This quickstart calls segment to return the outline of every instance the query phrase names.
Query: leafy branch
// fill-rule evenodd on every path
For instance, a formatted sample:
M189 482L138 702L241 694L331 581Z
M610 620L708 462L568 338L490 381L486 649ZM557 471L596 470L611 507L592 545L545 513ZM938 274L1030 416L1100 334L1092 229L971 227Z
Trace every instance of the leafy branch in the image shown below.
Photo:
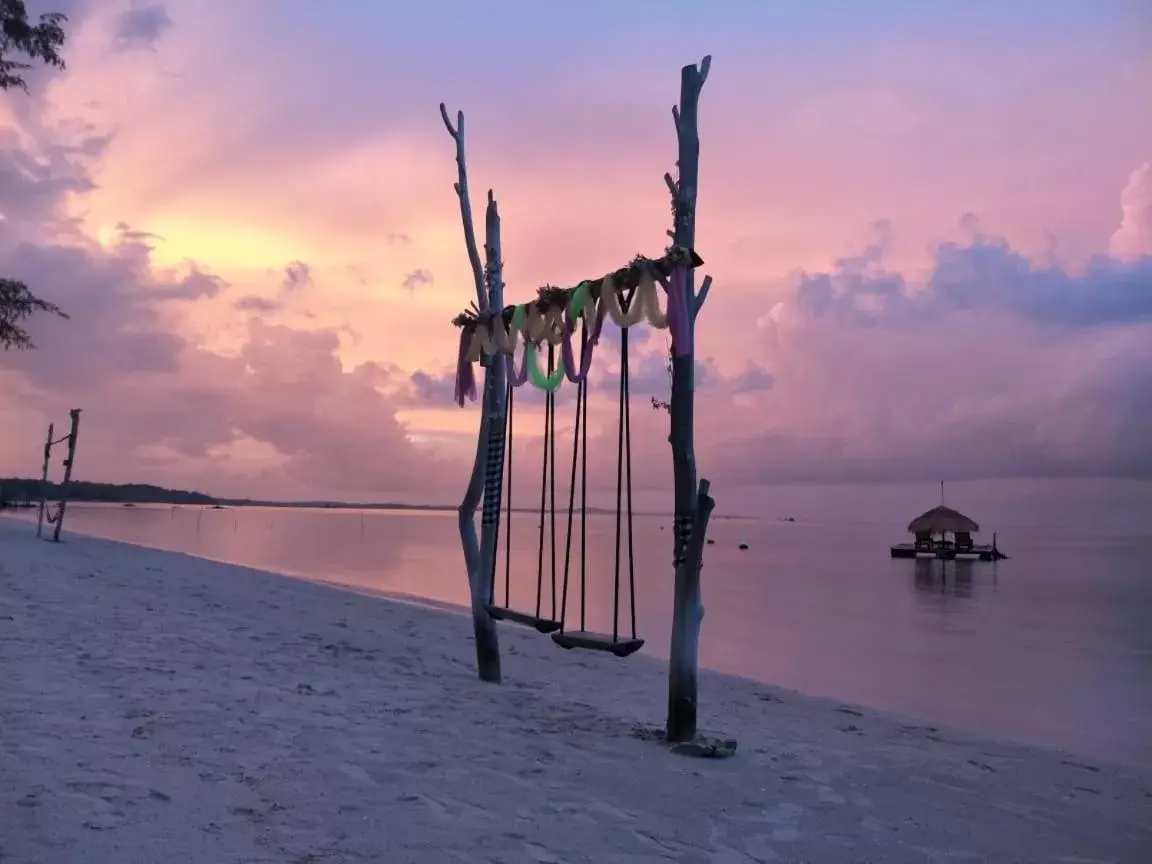
M62 69L66 66L60 55L65 39L63 24L68 18L62 13L47 13L40 16L38 24L29 23L25 0L0 0L0 91L15 88L27 91L27 84L21 72L30 68L32 64L11 59L13 54L22 55L30 60L41 61L52 67Z
M23 282L0 277L0 344L6 352L10 347L19 350L31 349L36 347L25 330L20 323L37 312L44 312L66 319L70 317L55 304L33 295Z

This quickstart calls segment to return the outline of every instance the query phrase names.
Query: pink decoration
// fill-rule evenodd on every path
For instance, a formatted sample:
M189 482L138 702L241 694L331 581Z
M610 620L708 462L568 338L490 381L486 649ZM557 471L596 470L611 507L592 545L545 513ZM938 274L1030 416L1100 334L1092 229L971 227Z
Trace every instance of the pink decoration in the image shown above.
M527 363L528 351L528 343L526 337L526 333L522 340L524 347L519 370L516 369L515 358L514 354L510 354L504 355L506 364L506 371L508 382L512 387L520 387L527 381L528 373Z

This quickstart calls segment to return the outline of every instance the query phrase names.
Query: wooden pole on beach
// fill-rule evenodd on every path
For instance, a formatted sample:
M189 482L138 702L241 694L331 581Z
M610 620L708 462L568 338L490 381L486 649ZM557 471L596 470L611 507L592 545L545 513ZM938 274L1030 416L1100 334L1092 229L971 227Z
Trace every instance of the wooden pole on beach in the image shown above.
M709 495L710 482L697 479L694 445L694 326L711 286L711 277L706 275L696 291L694 270L687 274L687 301L689 317L688 349L672 356L672 381L669 411L674 480L674 595L669 670L669 686L665 735L668 742L679 745L691 742L697 737L697 716L699 637L704 612L700 582L705 537L710 515L716 503ZM666 173L663 177L672 197L674 228L668 232L675 246L694 248L699 164L698 106L700 93L710 70L711 56L705 56L699 66L692 64L682 67L679 105L671 108L678 141L677 179Z
M64 462L65 472L60 492L60 498L53 536L53 542L59 542L70 488L72 471L75 458L81 409L71 409L70 413L71 428L67 439L68 443L68 453Z
M51 450L53 442L54 424L49 423L47 437L44 448L40 494L38 519L36 537L41 538L47 498L47 480L49 471Z
M504 448L505 367L501 357L484 357L482 361L484 372L483 395L476 451L471 476L458 512L458 526L467 570L479 679L497 684L502 680L497 625L487 611L496 550L496 537L502 481L502 470L490 470L493 463L502 467ZM494 193L489 189L486 214L485 267L481 262L475 234L467 179L464 112L458 111L454 127L444 104L439 105L442 121L456 145L457 179L454 187L459 203L467 253L473 276L477 310L503 309L502 264L500 254L500 221ZM475 527L476 509L484 502L479 539Z

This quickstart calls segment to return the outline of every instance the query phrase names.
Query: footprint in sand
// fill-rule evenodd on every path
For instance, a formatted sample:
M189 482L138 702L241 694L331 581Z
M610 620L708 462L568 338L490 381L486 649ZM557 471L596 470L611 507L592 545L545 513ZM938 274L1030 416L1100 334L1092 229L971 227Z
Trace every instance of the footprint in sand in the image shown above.
M829 786L823 785L817 786L817 794L819 799L822 803L837 804L837 805L846 803L846 799Z
M524 849L532 859L540 864L563 864L562 860L542 846L534 843L526 843Z
M340 763L337 767L341 774L358 783L371 786L376 785L376 783L368 772L362 767L349 763Z
M805 808L784 801L762 815L763 821L775 826L770 833L773 841L784 842L794 841L802 838L802 833L797 826L798 820L808 812Z

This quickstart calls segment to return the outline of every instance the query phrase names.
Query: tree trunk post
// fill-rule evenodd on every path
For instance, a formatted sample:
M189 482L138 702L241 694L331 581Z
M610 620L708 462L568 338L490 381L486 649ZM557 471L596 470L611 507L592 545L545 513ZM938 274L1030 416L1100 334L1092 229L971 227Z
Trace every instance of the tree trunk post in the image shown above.
M484 489L481 526L479 577L472 586L475 597L473 605L484 610L485 626L491 630L490 642L495 660L496 677L488 680L500 681L498 646L495 621L487 613L487 605L492 602L492 589L497 557L505 449L512 442L507 442L505 427L507 405L506 368L502 355L482 357L484 373L484 410L487 421L480 432L486 437L483 447L486 454L484 474ZM485 220L485 277L488 293L488 309L495 310L503 309L503 292L501 246L501 228L497 202L489 189Z
M73 409L69 411L71 424L70 432L67 440L68 444L67 456L64 462L65 471L60 493L60 498L53 536L53 542L59 542L69 493L77 443L81 409Z
M697 484L694 444L694 323L712 282L706 276L697 294L693 271L688 276L689 345L687 352L672 358L672 382L670 404L670 437L674 475L674 528L673 533L675 580L669 671L666 740L675 744L694 741L697 733L697 708L699 633L704 611L701 599L700 575L708 518L714 505L706 479ZM672 107L678 142L678 179L664 175L673 199L674 227L670 232L674 245L694 248L696 207L699 167L698 104L700 93L710 68L711 56L705 56L699 67L695 63L682 68L679 106Z
M489 467L489 444L493 440L494 426L499 425L503 436L503 414L500 408L504 401L503 365L485 358L481 405L481 418L474 461L469 483L458 509L458 527L467 570L479 679L497 684L502 680L497 626L487 611L490 573L495 551L495 524L488 525L487 505L482 520L483 547L477 536L475 521L476 511L491 481ZM473 276L477 307L481 312L489 308L489 291L502 291L499 270L499 219L491 192L489 198L486 251L496 256L495 279L492 278L491 260L487 287L476 242L467 178L465 143L464 114L458 110L455 128L451 122L445 104L439 106L444 125L456 144L457 180L454 186L459 202L467 252Z
M49 423L47 437L44 449L40 494L39 510L36 537L41 538L47 500L47 481L50 465L51 448L53 443L54 424Z

